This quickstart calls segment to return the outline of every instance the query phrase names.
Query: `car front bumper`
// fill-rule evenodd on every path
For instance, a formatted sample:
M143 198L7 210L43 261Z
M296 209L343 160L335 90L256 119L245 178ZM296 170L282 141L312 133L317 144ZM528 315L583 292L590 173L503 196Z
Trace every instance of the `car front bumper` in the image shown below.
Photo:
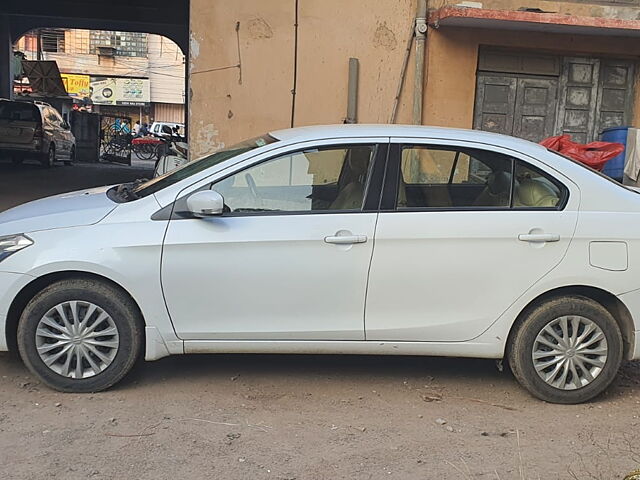
M6 322L9 308L17 294L34 278L29 275L10 272L0 272L0 351L8 351L8 344L6 334Z

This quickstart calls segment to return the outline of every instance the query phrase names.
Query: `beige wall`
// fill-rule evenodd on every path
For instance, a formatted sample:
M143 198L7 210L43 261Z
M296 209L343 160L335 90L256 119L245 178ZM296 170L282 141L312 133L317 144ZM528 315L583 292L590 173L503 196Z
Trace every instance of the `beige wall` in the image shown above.
M191 97L190 110L190 149L195 158L246 137L290 126L291 120L295 38L295 2L288 0L239 0L232 2L211 2L207 0L192 0L190 60ZM360 60L359 122L387 122L390 116L410 27L414 16L414 0L389 0L377 2L366 0L299 0L298 67L295 125L341 123L346 116L348 69L348 59L353 56ZM411 98L407 92L413 81L410 67L398 119L407 122L410 118L409 105ZM240 51L242 66L242 85L239 80L238 53L235 28L239 21Z
M196 158L247 137L290 126L294 69L295 23L295 2L291 0L245 0L227 1L191 0L191 42L190 75L191 80L190 137L192 156ZM408 35L415 15L415 0L321 0L299 0L298 64L295 126L328 123L341 123L346 115L348 68L349 56L360 59L359 123L387 123L392 109ZM617 38L604 35L591 36L564 35L502 30L460 29L443 26L430 30L427 42L427 66L423 123L468 128L472 126L478 49L480 44L578 54L640 57L640 42L636 39ZM525 6L566 14L627 19L640 17L640 8L538 0L533 0ZM397 123L409 123L411 119L414 61L412 53L402 96ZM517 10L522 4L513 0L489 0L483 2L484 8ZM436 8L459 0L432 0L429 7ZM242 84L239 79L238 59L242 62ZM235 27L239 21L239 53ZM640 120L640 107L635 109L636 120ZM636 88L638 96L636 104L640 105L640 88Z
M189 139L192 158L196 158L245 137L259 134L275 128L285 128L289 125L293 71L293 19L292 2L287 0L240 0L232 2L211 2L207 0L191 0L190 74L190 106ZM242 69L234 67L239 63L236 23L240 21L240 50Z

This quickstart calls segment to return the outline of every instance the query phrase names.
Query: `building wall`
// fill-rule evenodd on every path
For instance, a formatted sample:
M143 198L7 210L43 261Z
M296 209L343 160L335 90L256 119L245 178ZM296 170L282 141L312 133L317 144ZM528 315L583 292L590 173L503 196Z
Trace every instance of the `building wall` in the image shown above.
M151 34L148 37L148 74L150 81L150 94L152 103L180 104L184 104L185 100L185 72L184 55L178 46L172 41L165 37L159 35Z
M628 38L600 36L565 35L544 33L488 30L464 28L452 28L442 27L438 30L430 29L427 45L427 78L425 92L425 102L424 123L433 125L466 128L472 128L478 56L478 50L481 45L505 47L568 54L597 55L636 59L640 58L640 41L630 42ZM634 124L640 124L640 89L636 83L636 95L634 111Z
M90 52L90 30L69 29L64 32L64 52L42 52L42 59L56 61L62 73L84 74L93 76L150 78L150 99L152 106L158 105L152 115L161 115L158 119L180 123L185 122L185 65L184 54L174 42L159 35L149 34L147 38L147 52L142 56L123 56L105 57ZM16 49L26 53L28 59L35 60L37 56L37 43L34 37L25 37L18 40ZM144 108L134 107L120 107L121 111L143 121L148 120L143 113ZM101 111L98 105L95 110ZM112 113L119 109L111 109Z
M233 2L210 2L206 0L191 0L190 81L190 146L193 159L246 137L291 126L296 39L295 30L295 2L288 0L240 0ZM401 72L401 66L414 13L414 0L388 0L384 2L327 0L320 2L313 0L299 0L297 85L295 99L294 126L342 122L346 116L348 65L350 56L360 60L359 122L388 122ZM405 122L409 121L411 96L406 93L413 79L410 68L397 120ZM240 57L242 68L237 68Z
M180 123L185 123L185 111L184 104L160 103L154 103L152 115L153 117L153 121Z
M190 140L193 159L244 138L291 125L296 41L295 28L295 2L288 0L237 0L233 2L211 2L207 0L191 0L190 82ZM407 39L415 14L415 0L390 0L375 2L368 0L323 0L299 0L297 75L294 126L325 123L341 123L346 115L348 58L357 57L360 61L359 123L388 122L399 79ZM497 45L516 48L535 48L564 53L579 53L639 57L640 49L637 39L616 38L607 35L585 36L532 33L502 30L458 29L442 26L439 30L429 29L423 123L468 128L472 127L478 49L480 45ZM640 17L640 8L613 3L563 2L531 0L525 6L562 14L635 20ZM411 119L414 61L412 53L396 123L408 123ZM485 0L482 8L504 10L517 10L524 5L513 0ZM430 10L450 4L459 4L459 0L429 1ZM640 108L635 108L635 119L640 121Z
M68 73L107 76L119 76L146 77L149 64L148 59L144 57L103 57L89 53L89 30L70 29L65 32L65 43L64 52L42 52L42 59L56 61L61 72ZM25 36L17 41L17 49L26 53L28 59L36 61L37 55L34 46L25 44Z

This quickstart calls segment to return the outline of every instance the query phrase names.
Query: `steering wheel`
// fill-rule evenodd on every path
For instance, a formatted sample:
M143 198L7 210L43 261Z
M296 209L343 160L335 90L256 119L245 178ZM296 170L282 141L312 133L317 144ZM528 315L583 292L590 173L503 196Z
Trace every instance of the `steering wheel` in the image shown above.
M259 198L255 181L250 173L246 173L245 175L245 179L247 183L252 196L255 200L258 200Z

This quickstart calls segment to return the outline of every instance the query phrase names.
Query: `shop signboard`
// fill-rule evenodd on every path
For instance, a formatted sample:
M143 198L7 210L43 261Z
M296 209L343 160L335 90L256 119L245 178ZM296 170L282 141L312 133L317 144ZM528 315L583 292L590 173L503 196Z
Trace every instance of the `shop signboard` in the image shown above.
M82 75L62 73L60 75L64 86L69 96L76 98L83 99L90 96L90 77L87 75Z
M90 88L92 102L97 105L130 106L144 106L150 102L150 88L149 79L127 78L99 77L91 77Z

